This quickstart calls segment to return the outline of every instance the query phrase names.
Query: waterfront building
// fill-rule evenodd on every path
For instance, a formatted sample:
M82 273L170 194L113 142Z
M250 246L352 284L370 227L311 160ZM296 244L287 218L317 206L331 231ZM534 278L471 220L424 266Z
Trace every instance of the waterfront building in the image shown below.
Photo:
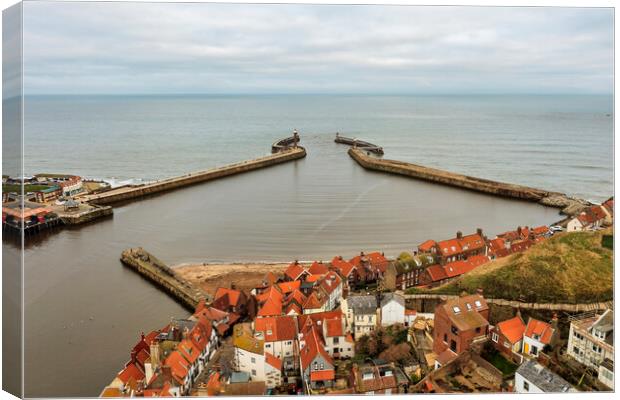
M309 274L307 270L296 260L288 266L284 273L285 280L291 281L302 280Z
M436 245L438 258L441 265L459 260L467 260L470 256L477 255L487 255L487 248L486 241L484 237L482 229L477 229L477 233L463 236L462 232L458 231L455 238L438 242Z
M614 330L613 325L613 310L607 310L601 314L592 312L577 315L569 318L570 322L570 326L567 350L567 354L585 366L594 369L598 374L598 379L609 388L614 389L614 372L613 365L614 355L613 334Z
M556 393L577 392L571 385L558 375L546 368L534 360L527 360L520 365L515 374L515 385L514 390L518 393Z
M380 304L380 322L381 326L387 326L395 324L405 324L405 299L401 294L395 293L383 293Z
M523 339L523 354L536 357L543 350L545 346L550 345L555 338L556 333L556 329L550 324L530 317L526 326ZM554 324L557 324L557 317L554 315Z
M459 354L470 349L473 343L484 341L488 333L488 326L489 308L487 302L480 294L476 294L448 300L436 307L434 316L433 351L438 355L449 349L454 353Z
M409 261L397 261L390 263L384 275L383 282L383 287L388 290L404 290L421 284L423 279L422 276L425 272L426 266L418 259L425 256L417 256L419 257L414 257ZM425 257L429 257L432 263L433 258L430 255Z
M378 322L377 311L378 309L376 296L372 295L357 295L353 296L350 296L342 302L341 306L346 318L348 328L353 334L356 339L375 330Z
M454 279L490 261L487 255L471 255L465 260L461 260L453 261L443 265L437 264L428 267L421 276L419 281L420 285L433 286L438 286Z
M567 223L567 232L595 230L600 228L610 220L610 214L603 206L591 206L583 211L573 218Z

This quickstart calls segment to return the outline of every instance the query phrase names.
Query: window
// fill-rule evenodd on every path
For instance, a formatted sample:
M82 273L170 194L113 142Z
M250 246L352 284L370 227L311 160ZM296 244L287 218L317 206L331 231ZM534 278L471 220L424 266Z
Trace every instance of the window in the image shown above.
M333 340L333 344L339 344L339 337L334 337Z
M578 355L580 354L580 351L578 347L574 346L573 348L573 352Z
M467 310L470 311L472 310L472 307L470 303L466 303Z
M318 370L318 362L315 361L314 364L314 370Z
M265 344L266 349L267 348L271 348L271 344Z
M252 369L252 375L255 376L257 375L257 373L255 369Z
M460 309L458 306L454 306L453 309L454 313L456 314L460 313L461 310Z
M483 306L482 305L480 301L478 300L477 299L474 303L478 309L479 308Z
M531 346L531 354L533 355L537 355L538 353L538 348L535 346Z
M292 341L287 341L287 345L291 345L292 343Z
M451 329L451 333L455 335L459 334L458 333L458 329L454 326L452 324Z
M444 333L444 339L443 339L446 344L448 339L447 334L445 334Z
M523 383L523 388L525 391L529 391L529 383L525 381Z
M503 345L504 345L505 348L510 348L510 343L508 341L504 341Z
M251 363L255 364L256 362L256 360L253 356L251 359Z
M496 343L498 342L499 337L497 333L493 332L492 335L492 341Z
M481 332L481 328L479 327L477 327L475 331L477 332L475 333L480 333Z
M602 352L602 348L600 346L596 345L593 344L592 346L592 350L598 353L601 353Z

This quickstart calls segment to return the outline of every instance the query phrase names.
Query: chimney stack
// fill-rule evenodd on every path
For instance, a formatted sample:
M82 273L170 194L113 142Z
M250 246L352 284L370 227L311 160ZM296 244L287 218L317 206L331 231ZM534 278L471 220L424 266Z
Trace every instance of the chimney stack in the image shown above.
M483 230L481 228L477 228L477 230L476 231L479 236L483 237Z
M462 237L463 236L461 231L457 231L456 235L457 239L461 239Z
M518 226L517 231L517 232L520 237L522 233L522 229L521 226Z
M481 288L477 288L476 291L477 294L481 296L483 296L483 289Z

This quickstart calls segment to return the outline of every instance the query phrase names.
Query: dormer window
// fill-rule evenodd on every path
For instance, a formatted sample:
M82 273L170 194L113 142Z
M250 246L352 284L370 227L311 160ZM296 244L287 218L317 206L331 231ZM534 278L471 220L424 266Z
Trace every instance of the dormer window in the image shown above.
M267 335L272 335L272 330L267 330Z
M483 306L482 305L480 301L478 300L477 299L474 303L478 309L479 308Z
M472 307L470 303L466 303L467 310L470 311L472 310Z
M461 312L461 310L458 306L454 306L453 309L454 313L457 314Z

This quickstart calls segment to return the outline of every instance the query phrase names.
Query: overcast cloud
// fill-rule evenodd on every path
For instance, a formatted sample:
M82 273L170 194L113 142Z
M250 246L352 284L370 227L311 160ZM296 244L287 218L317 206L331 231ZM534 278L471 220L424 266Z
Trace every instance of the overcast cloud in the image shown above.
M609 9L345 6L196 4L130 3L47 3L25 2L24 7L24 85L26 93L68 93L73 94L112 93L611 93L613 82L613 11Z

